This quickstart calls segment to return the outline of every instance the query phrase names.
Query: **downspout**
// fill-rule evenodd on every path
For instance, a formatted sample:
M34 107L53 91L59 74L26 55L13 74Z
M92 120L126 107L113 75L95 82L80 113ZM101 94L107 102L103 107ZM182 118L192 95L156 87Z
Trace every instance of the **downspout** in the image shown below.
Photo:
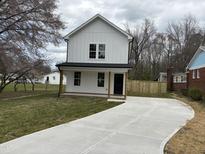
M66 62L68 62L68 53L69 41L68 39L65 39L65 41L67 44L67 49L66 58Z

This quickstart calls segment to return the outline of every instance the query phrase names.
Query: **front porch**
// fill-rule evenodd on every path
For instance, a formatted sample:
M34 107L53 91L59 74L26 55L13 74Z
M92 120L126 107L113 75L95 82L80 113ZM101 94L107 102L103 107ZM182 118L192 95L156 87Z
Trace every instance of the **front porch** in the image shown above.
M127 92L126 89L127 77L127 73L128 69L126 68L113 68L91 67L70 67L63 66L59 67L60 73L59 95L59 96L64 95L90 96L100 97L115 98L122 99L126 99ZM62 76L65 75L66 77L66 85L64 91L62 87L63 80Z

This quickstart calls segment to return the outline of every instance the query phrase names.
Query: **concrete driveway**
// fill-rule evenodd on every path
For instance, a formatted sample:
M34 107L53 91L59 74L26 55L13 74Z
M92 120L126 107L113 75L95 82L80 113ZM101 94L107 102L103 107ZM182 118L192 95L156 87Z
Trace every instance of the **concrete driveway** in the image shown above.
M0 154L156 154L163 153L163 148L165 144L171 136L190 119L194 116L194 112L188 107L182 104L180 101L172 99L147 98L139 97L128 97L126 103L105 111L68 123L38 132L16 139L0 145Z

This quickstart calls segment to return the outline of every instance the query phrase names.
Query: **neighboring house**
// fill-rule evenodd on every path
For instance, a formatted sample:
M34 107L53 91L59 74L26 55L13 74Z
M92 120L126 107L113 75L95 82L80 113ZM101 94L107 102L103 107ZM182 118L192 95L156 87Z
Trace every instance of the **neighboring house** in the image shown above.
M173 83L186 83L187 79L186 78L186 73L173 73L173 75L172 73ZM158 79L157 80L157 81L162 82L167 82L167 73L163 72L160 72L159 75Z
M187 77L186 73L173 73L173 83L186 83L187 81Z
M42 77L38 80L36 80L36 82L44 84L47 82L48 82L48 84L58 85L60 81L60 75L59 71L55 71L48 74L42 76L44 77ZM63 80L63 85L67 84L66 83L66 78L64 75Z
M167 73L163 72L160 72L158 77L157 80L159 82L167 82Z
M200 46L192 58L188 65L186 69L187 70L188 78L188 88L197 88L205 92L205 46Z
M172 73L174 72L173 69L174 68L169 68L168 71L168 73L160 73L160 76L162 77L159 77L158 82L161 79L161 80L164 79L163 82L168 82L167 83L167 87L169 91L177 91L182 89L186 89L187 87L187 77L186 73L181 73L183 72L179 73ZM166 78L166 81L165 80Z
M186 89L187 87L187 77L186 73L173 73L173 85L172 86L174 87L172 87L174 91L177 91L182 89Z
M61 71L61 75L65 74L67 81L65 90L63 94L74 95L88 95L93 96L114 97L125 98L126 94L126 87L127 71L131 68L128 62L128 49L131 47L132 37L127 33L109 21L101 15L97 14L64 37L64 38L67 43L67 59L65 63L58 64L56 65L59 69ZM59 93L62 93L61 87Z

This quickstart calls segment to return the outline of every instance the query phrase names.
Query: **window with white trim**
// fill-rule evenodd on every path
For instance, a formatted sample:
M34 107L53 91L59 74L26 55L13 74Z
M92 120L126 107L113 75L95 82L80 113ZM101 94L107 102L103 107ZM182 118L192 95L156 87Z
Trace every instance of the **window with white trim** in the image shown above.
M186 76L181 76L181 82L186 82Z
M99 44L98 49L98 59L105 59L105 44Z
M178 77L179 78L180 77L176 76L176 83L180 82L179 81Z
M80 86L81 80L81 72L74 72L74 86Z
M192 79L195 79L196 75L195 77L195 70L192 70Z
M94 59L96 58L96 44L90 44L89 49L89 58Z
M197 70L197 79L201 78L200 77L200 72L198 68Z
M98 74L97 86L99 87L104 87L104 83L105 73L101 73L103 72L99 73Z

